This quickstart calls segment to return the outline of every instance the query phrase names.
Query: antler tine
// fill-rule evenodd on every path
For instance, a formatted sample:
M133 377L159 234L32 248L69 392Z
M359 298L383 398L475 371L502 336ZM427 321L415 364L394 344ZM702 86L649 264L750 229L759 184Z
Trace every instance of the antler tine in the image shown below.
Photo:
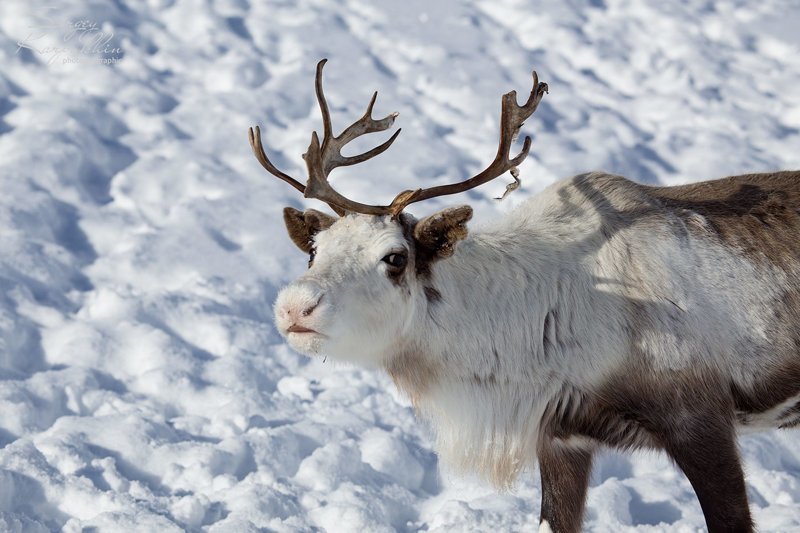
M534 113L542 99L545 92L549 91L546 83L539 84L537 72L533 70L533 87L526 103L522 106L518 106L516 91L512 91L504 95L502 106L504 116L501 119L501 144L498 150L498 157L501 152L508 157L511 145L516 138L524 121ZM516 157L509 161L512 168L518 166L527 156L530 145L530 137L526 136L523 149Z
M390 147L401 131L399 130L389 139L377 147L355 156L343 156L340 151L348 143L356 138L369 133L384 131L391 127L399 113L395 112L380 120L372 119L372 112L377 96L377 91L373 93L372 97L363 116L346 128L337 136L333 135L329 108L323 91L322 78L323 68L327 60L323 59L317 65L315 84L316 93L323 119L323 138L321 146L323 169L326 176L335 168L342 166L347 166L363 162L380 154Z
M260 129L257 125L254 130L251 126L248 131L249 143L256 158L266 170L275 176L288 183L305 195L307 187L302 184L290 176L281 171L271 163L263 148ZM339 216L344 215L343 209L332 203L326 202Z
M533 87L527 101L521 107L517 102L516 91L511 91L502 97L499 147L495 157L491 164L478 174L462 182L424 189L410 190L400 193L393 201L390 207L390 212L395 215L399 214L402 210L410 204L435 197L458 193L471 189L488 182L517 167L528 155L532 142L529 136L525 137L522 149L514 158L510 158L510 149L525 120L535 112L545 93L549 92L548 84L539 82L537 73L533 71Z
M323 139L321 143L316 132L312 133L312 139L307 151L303 156L307 164L309 179L304 193L305 197L316 198L337 205L340 209L368 214L387 214L390 206L375 206L364 204L347 199L332 188L328 182L328 176L334 168L360 163L381 154L390 147L402 130L396 131L390 138L378 146L358 155L344 157L340 152L347 143L365 134L383 131L391 127L399 113L395 112L377 121L371 116L377 96L377 91L373 95L365 112L360 118L346 128L337 136L333 135L329 108L323 91L322 78L323 68L327 60L323 59L317 64L315 84L316 94L323 120Z
M249 143L256 158L265 169L272 174L291 185L301 193L305 193L305 186L290 176L281 171L270 162L263 148L259 126L255 126L255 133L251 126L248 132Z
M322 116L323 124L323 148L325 147L325 143L332 137L332 126L329 108L324 93L322 83L322 74L324 65L328 62L326 57L318 62L316 67L315 84L315 91Z
M371 115L378 93L375 91L367 107L365 114L357 121L346 128L335 140L339 149L331 154L326 166L328 172L339 166L347 166L363 162L382 153L390 147L402 130L401 127L386 141L380 145L359 155L346 157L341 155L340 151L343 146L352 140L364 134L383 131L391 127L399 113L395 112L380 120L373 119Z

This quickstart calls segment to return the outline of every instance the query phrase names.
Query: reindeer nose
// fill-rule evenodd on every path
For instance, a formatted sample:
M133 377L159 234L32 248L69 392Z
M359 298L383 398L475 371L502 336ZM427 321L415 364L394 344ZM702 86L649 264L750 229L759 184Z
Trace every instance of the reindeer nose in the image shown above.
M302 283L288 287L281 292L275 305L276 319L281 329L285 329L292 325L299 325L308 320L319 306L324 294L320 288L313 284L306 283Z
M300 306L296 305L296 302L285 302L282 308L285 315L288 319L295 321L300 317L309 317L319 305L322 298L321 295L314 303Z

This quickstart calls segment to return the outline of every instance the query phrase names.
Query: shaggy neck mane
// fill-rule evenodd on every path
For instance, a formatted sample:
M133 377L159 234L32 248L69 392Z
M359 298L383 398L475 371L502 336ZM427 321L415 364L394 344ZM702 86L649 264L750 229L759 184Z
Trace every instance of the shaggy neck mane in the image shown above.
M569 318L559 293L569 289L570 267L563 256L561 244L541 230L514 231L510 226L526 223L511 215L496 226L468 237L458 245L454 256L435 263L428 283L439 295L427 302L426 316L414 319L401 349L389 359L386 368L396 384L410 396L416 409L430 420L437 433L438 449L448 463L464 470L477 470L496 485L507 487L534 456L540 432L540 422L552 399L560 392L571 369L558 356L560 320Z

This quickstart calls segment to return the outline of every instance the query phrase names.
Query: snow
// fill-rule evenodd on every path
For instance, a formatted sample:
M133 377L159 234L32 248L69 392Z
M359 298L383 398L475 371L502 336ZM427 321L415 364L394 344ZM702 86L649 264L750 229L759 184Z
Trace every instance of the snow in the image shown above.
M744 172L800 168L800 5L791 0L752 2L581 0L553 3L512 0L379 2L316 0L252 2L241 0L68 1L55 3L3 0L0 16L0 301L0 531L309 531L537 531L540 491L537 472L527 473L511 493L497 493L480 481L440 470L428 430L386 376L378 372L309 360L290 351L272 326L271 306L278 289L305 269L305 260L286 237L280 213L284 205L318 207L260 169L246 142L246 127L260 123L274 162L292 175L303 176L301 155L320 120L313 93L314 64L327 56L326 91L337 125L362 114L373 88L379 90L375 116L397 110L403 132L391 150L372 163L340 171L336 184L347 195L370 202L387 202L402 189L439 184L473 173L494 156L500 94L512 89L526 95L533 67L552 89L524 130L535 137L531 157L520 167L524 186L501 204L491 199L505 190L503 179L458 198L442 198L412 207L417 216L467 200L475 209L474 228L560 178L598 167L649 183L674 184ZM695 531L703 527L702 513L686 478L660 453L626 455L608 451L598 459L592 476L585 528L590 531ZM800 531L800 431L755 434L741 440L752 510L761 531Z

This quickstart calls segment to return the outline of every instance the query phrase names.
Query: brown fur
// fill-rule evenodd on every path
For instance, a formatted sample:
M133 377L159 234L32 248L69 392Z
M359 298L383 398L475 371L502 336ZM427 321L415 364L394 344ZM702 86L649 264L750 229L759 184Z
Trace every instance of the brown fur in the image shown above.
M292 240L299 248L307 253L311 252L313 245L313 235L330 227L337 219L334 217L313 209L309 209L303 212L290 207L285 207L283 213L284 221L289 235Z
M764 260L784 268L791 266L795 271L800 260L800 171L766 174L754 174L735 176L717 180L672 187L650 187L640 186L645 192L662 203L664 207L683 219L690 231L710 235L758 260Z
M591 391L571 391L547 411L545 446L557 446L557 442L579 437L612 447L627 449L648 448L665 450L687 475L700 501L710 531L751 531L752 525L748 509L743 475L735 443L734 399L724 377L709 370L655 372L635 363L608 380L603 386ZM573 470L578 466L588 468L591 459L584 458L567 468L561 465L563 476L559 477L547 470L554 467L546 463L541 466L544 489L542 519L562 524L565 519L557 510L546 512L546 500L556 492L569 508L580 509L577 503L585 494L584 478ZM568 526L557 531L578 531L581 524L573 519ZM592 455L585 449L578 447L574 452Z
M790 428L796 426L800 424L800 402L797 403L780 414L779 418L780 422L779 428L783 429L786 428Z
M675 231L717 240L720 244L733 248L758 263L773 266L800 275L800 201L800 171L743 175L679 186L661 187L645 186L615 175L591 173L573 177L573 186L590 201L603 218L600 232L605 239L611 238L614 233L635 224L641 227L665 228L665 223ZM573 202L565 191L564 203Z
M415 407L419 405L419 399L440 379L441 371L439 365L428 361L422 353L403 352L386 363L385 368L397 387L408 395L412 403Z
M437 260L453 256L457 242L465 238L468 233L466 223L472 218L472 208L467 205L453 208L448 208L423 219L416 223L412 228L413 244L415 251L415 269L419 277L429 277L431 273L431 264Z
M466 223L472 218L472 208L467 205L453 208L448 208L419 221L414 228L414 236L419 246L435 252L439 258L445 258L453 255L456 243L466 237L467 232Z
M752 388L748 389L732 384L730 386L730 393L736 410L747 415L762 413L779 405L794 396L800 393L800 350L793 359L777 367L770 369L756 383ZM746 426L746 417L744 422Z
M546 520L551 530L555 532L580 532L592 460L592 451L560 445L557 441L548 441L539 447L538 456L543 488L540 520Z
M441 301L442 297L440 292L436 288L428 286L425 286L423 290L427 299L429 303L436 303Z

